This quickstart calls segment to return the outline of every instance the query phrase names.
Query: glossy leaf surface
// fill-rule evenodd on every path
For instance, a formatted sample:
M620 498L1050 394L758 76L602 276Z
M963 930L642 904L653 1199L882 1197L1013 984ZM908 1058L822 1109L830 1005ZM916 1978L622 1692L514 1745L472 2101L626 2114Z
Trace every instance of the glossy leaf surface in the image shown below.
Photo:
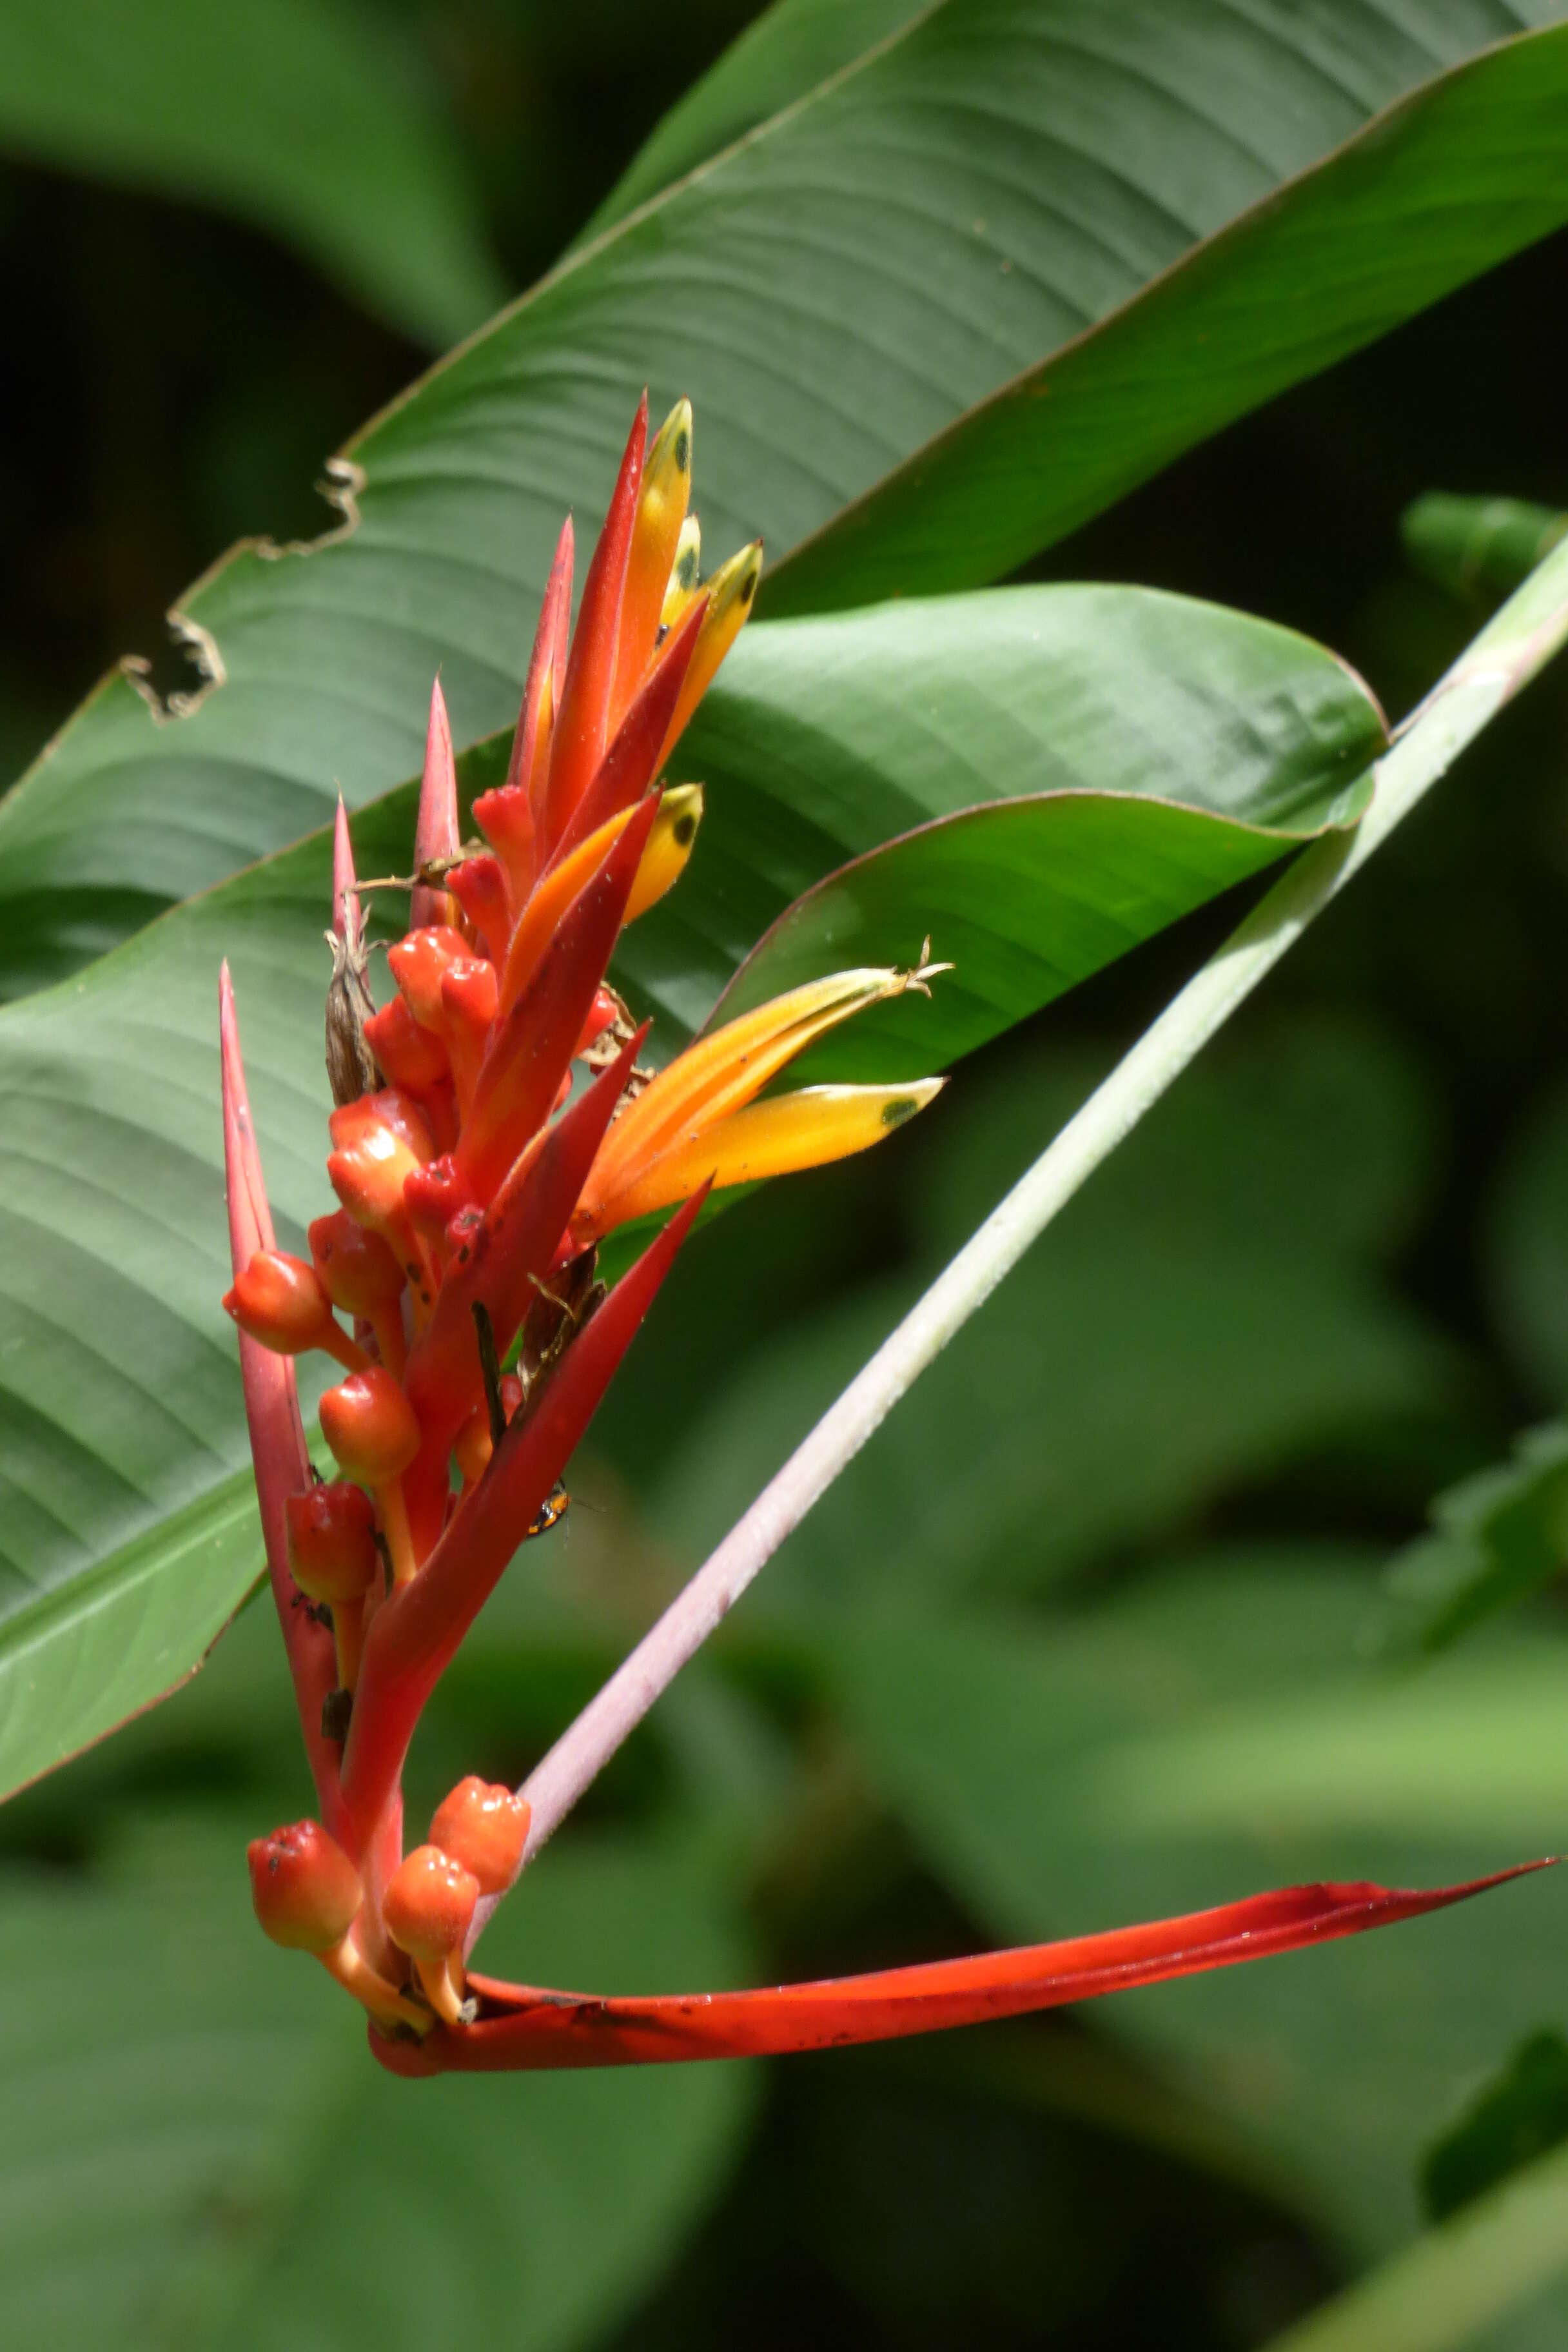
M430 677L439 668L466 741L509 722L562 509L597 519L638 387L694 399L703 545L718 557L760 531L773 566L815 536L812 557L777 573L777 609L972 584L1064 532L1193 441L1553 226L1568 211L1558 147L1568 33L1551 32L1463 67L1478 47L1558 14L1554 0L1455 12L1439 1L1331 0L1308 19L1280 0L1243 15L1215 0L1152 15L1135 0L942 0L578 254L360 435L337 468L344 526L307 552L243 550L190 592L184 610L207 690L177 723L158 728L125 677L107 680L0 813L0 899L12 993L73 967L155 909L322 821L339 783L355 804L416 766ZM828 530L847 506L1018 376L1024 392L907 476L843 538ZM1376 111L1455 67L1411 112L1366 131Z

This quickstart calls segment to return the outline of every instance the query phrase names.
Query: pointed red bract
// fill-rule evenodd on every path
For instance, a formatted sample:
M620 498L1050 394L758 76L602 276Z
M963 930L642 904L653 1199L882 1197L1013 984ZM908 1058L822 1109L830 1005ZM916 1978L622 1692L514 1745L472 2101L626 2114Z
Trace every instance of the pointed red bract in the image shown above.
M525 1145L543 1125L563 1083L603 979L657 811L656 796L632 816L597 872L572 901L532 978L493 1031L455 1159L469 1198L481 1202L491 1196Z
M706 1195L706 1188L681 1209L618 1283L564 1353L534 1409L510 1424L479 1485L462 1503L418 1575L379 1610L367 1634L343 1769L343 1798L353 1833L351 1851L359 1852L396 1787L408 1744L425 1703L556 1483L656 1296Z
M539 761L541 726L551 727L563 686L569 633L574 542L573 520L569 514L563 526L546 587L508 768L505 787L528 793L538 811L540 775Z
M673 631L657 657L587 788L566 824L551 860L557 862L643 794L655 779L659 755L696 648L707 600L699 596Z
M504 1356L558 1250L572 1212L647 1030L646 1024L570 1109L545 1132L538 1148L518 1161L463 1247L452 1255L430 1320L409 1352L404 1381L432 1449L444 1458L460 1424L484 1398L472 1313L477 1302L487 1309L498 1351Z
M286 1502L310 1487L313 1475L302 1430L292 1360L260 1345L242 1331L238 1336L240 1367L268 1575L293 1681L301 1729L323 1822L336 1835L341 1816L337 1751L321 1734L322 1705L337 1680L331 1633L306 1613L288 1566ZM237 1276L258 1248L273 1249L276 1242L247 1097L231 980L226 961L220 972L220 1045L226 1175L231 1254Z
M550 854L604 755L623 593L647 444L647 404L645 391L636 415L605 523L586 577L552 737L540 845L544 855Z
M338 797L334 826L332 911L331 927L338 939L359 940L363 928L350 832L344 803L341 792Z
M480 1999L481 2017L473 2026L438 2029L421 2043L394 2043L372 2032L372 2048L389 2071L410 2076L449 2071L531 2071L782 2054L879 2041L1012 2017L1259 1958L1417 1917L1549 1865L1537 1861L1470 1883L1432 1890L1391 1889L1368 1883L1310 1885L1266 1893L1218 1908L1064 1941L836 1979L750 1991L637 1999L602 1998L508 1984L469 1973L468 1989Z
M415 869L454 857L460 847L454 754L447 714L438 678L433 683L423 776L415 837ZM442 923L449 919L448 895L445 889L416 883L411 895L410 929Z

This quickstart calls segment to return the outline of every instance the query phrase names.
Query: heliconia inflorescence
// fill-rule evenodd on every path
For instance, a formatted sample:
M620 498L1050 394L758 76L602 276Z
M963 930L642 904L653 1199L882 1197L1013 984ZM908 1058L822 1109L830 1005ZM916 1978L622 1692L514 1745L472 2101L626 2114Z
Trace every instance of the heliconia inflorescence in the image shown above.
M467 1976L465 1952L476 1921L523 1866L531 1827L527 1802L469 1776L437 1808L427 1842L404 1856L401 1769L425 1701L519 1547L561 1516L565 1466L710 1190L802 1170L867 1148L931 1100L942 1081L765 1091L811 1043L863 1009L928 983L941 965L831 973L712 1030L654 1073L637 1060L647 1038L606 978L620 932L679 883L698 842L702 787L666 777L689 719L748 616L761 573L761 547L745 547L703 583L690 491L692 417L682 401L649 444L642 402L571 627L574 533L564 525L546 589L505 781L473 803L481 841L462 838L450 725L438 682L432 694L406 933L387 950L395 994L374 1006L346 816L340 803L335 845L326 1062L333 1097L326 1171L340 1205L310 1224L308 1259L278 1248L248 1107L227 967L220 983L223 1103L235 1318L268 1562L321 1813L251 1844L254 1907L273 1940L313 1954L370 2013L375 2051L395 2071L597 2063L813 2046L1013 2012L1405 1917L1468 1890L1406 1896L1373 1887L1293 1889L1215 1913L1036 1950L773 1993L635 2002L580 2002ZM344 1375L321 1398L321 1428L340 1475L322 1480L305 1449L291 1360L323 1349ZM596 1248L616 1227L672 1207L677 1213L608 1293L597 1277Z

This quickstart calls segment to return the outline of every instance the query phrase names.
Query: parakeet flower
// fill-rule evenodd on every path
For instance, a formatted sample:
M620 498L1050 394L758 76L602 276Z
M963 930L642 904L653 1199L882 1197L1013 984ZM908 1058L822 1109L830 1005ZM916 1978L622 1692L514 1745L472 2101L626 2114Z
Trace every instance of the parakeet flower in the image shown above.
M679 881L698 840L702 789L673 770L685 725L747 617L761 572L761 548L745 547L703 582L690 491L693 419L682 401L650 443L643 402L571 627L573 533L564 526L546 590L505 782L473 803L479 840L463 839L451 736L439 684L432 695L405 934L387 950L394 993L374 1006L347 822L341 806L335 842L326 1056L334 1101L325 1172L338 1202L310 1224L309 1259L279 1251L266 1199L226 970L219 992L232 1290L267 1554L321 1813L251 1847L252 1891L266 1932L316 1955L370 2013L377 2053L397 2069L579 2064L814 2046L1003 2014L1341 1934L1455 1898L1357 1886L1294 1890L1149 1928L832 1986L671 2001L584 2001L467 1975L473 1925L526 1861L529 1805L469 1779L437 1811L429 1840L404 1857L401 1769L424 1703L518 1548L561 1516L565 1466L710 1191L788 1173L866 1149L930 1101L942 1081L773 1090L797 1055L841 1022L937 974L926 946L910 967L832 972L713 1029L655 1070L642 1066L647 1042L607 978L619 934ZM325 1350L343 1374L321 1400L321 1428L338 1475L321 1481L306 1453L292 1366L306 1350ZM610 1290L598 1279L597 1247L613 1229L673 1207L676 1213Z

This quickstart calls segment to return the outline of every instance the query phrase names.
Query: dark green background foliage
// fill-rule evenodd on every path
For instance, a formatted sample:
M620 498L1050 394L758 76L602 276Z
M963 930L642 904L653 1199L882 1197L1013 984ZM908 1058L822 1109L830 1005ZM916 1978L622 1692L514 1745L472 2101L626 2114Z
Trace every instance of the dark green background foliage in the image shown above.
M1561 1409L1568 1367L1568 687L1559 672L1504 718L980 1314L785 1549L721 1638L630 1745L485 1942L496 1970L614 1990L763 1981L1079 1930L1313 1875L1447 1879L1568 1843L1568 1630L1560 1592L1562 1439L1515 1440ZM1022 2026L774 2067L404 2087L379 2075L324 1984L254 1934L239 1846L305 1801L273 1629L247 1610L189 1689L0 1812L0 2315L8 2339L157 2347L504 2344L545 2352L812 2347L1240 2352L1563 2137L1568 1885L1543 1878L1418 1927ZM313 535L322 455L579 234L657 121L754 13L743 0L647 7L392 0L315 16L315 93L259 88L254 158L223 136L121 152L93 110L0 108L1 396L0 746L15 775L118 654L142 649L163 694L189 682L162 613L236 535ZM464 1769L517 1779L916 1293L1237 913L1250 858L1207 875L1231 892L973 1054L930 1115L873 1158L750 1197L700 1234L577 1464L566 1530L531 1550L437 1698L415 1758L412 1819ZM1218 601L1321 638L1357 665L1394 717L1418 698L1485 613L1405 560L1400 514L1433 486L1568 506L1562 383L1568 250L1561 230L1391 333L1215 433L1014 577L1142 584ZM302 194L286 157L331 92L365 120L354 169ZM376 236L378 123L419 175L421 233ZM1544 2352L1568 2327L1561 2282L1467 2342ZM47 940L38 971L59 970L157 905L148 873L88 938ZM17 5L0 32L0 76L48 61L50 11ZM1458 58L1521 18L1460 0L1427 10ZM650 194L716 134L678 115L630 189ZM718 938L725 897L720 815L688 885ZM747 129L747 73L789 85L764 45L722 89L718 131ZM847 848L810 866L750 877L759 924ZM140 37L170 41L208 105L181 9L153 6ZM844 3L849 48L913 12ZM949 542L948 589L998 573ZM1260 193L1262 170L1214 200L1219 220ZM9 873L18 971L34 919ZM1074 522L1064 489L1030 545ZM779 601L805 608L816 551ZM724 773L725 705L702 746ZM917 509L894 484L889 544Z

